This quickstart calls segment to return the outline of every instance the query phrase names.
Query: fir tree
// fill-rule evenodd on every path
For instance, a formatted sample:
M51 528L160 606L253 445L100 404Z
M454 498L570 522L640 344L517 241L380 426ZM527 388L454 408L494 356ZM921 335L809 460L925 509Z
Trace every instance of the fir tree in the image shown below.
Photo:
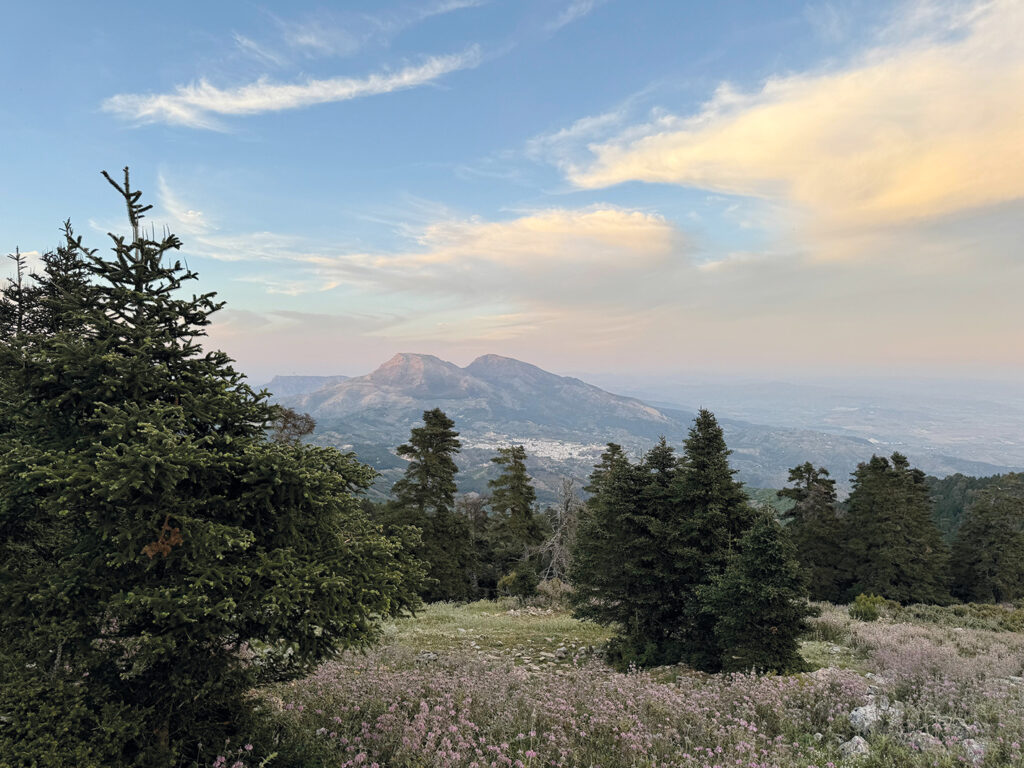
M770 513L760 513L753 525L741 539L723 574L702 590L702 597L716 618L714 630L722 653L721 666L724 671L757 671L791 672L804 670L805 665L799 653L798 637L808 630L807 618L817 613L807 602L801 570L793 544Z
M806 463L789 470L789 481L793 486L778 491L778 497L791 499L796 503L788 512L786 532L795 546L797 556L807 576L808 590L812 599L839 602L845 593L845 554L844 539L846 532L837 507L835 481L830 478L827 470Z
M536 493L525 466L526 454L524 446L513 446L499 449L499 453L491 462L502 468L501 474L488 482L491 493L490 499L492 538L497 567L500 573L505 574L533 554L545 538L544 521L535 513Z
M1024 596L1024 475L1010 474L994 479L969 507L952 549L952 568L954 579L954 594L964 600L978 602L1002 602L1018 600Z
M428 601L449 600L464 600L474 597L471 586L473 563L472 540L469 523L455 508L456 480L457 467L454 458L461 446L453 421L439 408L423 412L424 425L411 430L409 442L398 447L397 453L409 460L404 476L391 489L395 500L391 519L421 528L422 543L417 555L426 563L428 576L424 596Z
M674 561L679 563L674 593L682 608L680 620L680 641L686 659L695 667L712 671L718 668L722 655L715 630L716 616L701 598L702 590L722 574L740 539L751 526L756 514L728 462L729 453L721 428L711 411L700 409L685 444L682 466L673 485L673 495L677 521L666 538L672 548Z
M500 576L492 533L492 525L487 509L488 499L476 493L469 493L458 498L456 504L457 515L466 520L468 525L472 552L469 578L471 595L483 599L493 597L496 593L498 580Z
M636 510L643 478L616 443L609 443L591 477L587 489L591 494L579 522L578 533L572 555L571 578L574 588L572 599L575 616L620 629L618 644L636 642L638 622L632 603L634 593L633 564L643 543L632 523Z
M0 709L11 717L0 731L0 753L17 764L19 756L65 750L67 765L172 765L210 761L249 707L246 691L264 681L297 677L344 648L364 646L376 637L379 620L415 604L416 569L404 570L398 548L365 518L353 491L369 487L374 472L334 449L272 444L264 438L273 411L246 383L223 352L204 351L199 341L219 305L210 293L184 298L180 291L197 276L169 257L181 244L173 234L154 241L142 232L140 193L131 189L126 168L123 184L106 177L126 201L132 234L113 237L112 259L89 253L69 237L69 254L46 261L36 316L49 318L36 333L6 334L0 349L0 389L7 418L0 427L0 673Z
M848 599L860 593L876 594L902 603L942 603L948 601L947 573L948 551L932 518L931 502L923 472L910 467L906 457L895 452L890 460L874 455L869 462L861 463L853 474L853 488L847 504L848 526L848 544L851 561L851 587L847 594Z

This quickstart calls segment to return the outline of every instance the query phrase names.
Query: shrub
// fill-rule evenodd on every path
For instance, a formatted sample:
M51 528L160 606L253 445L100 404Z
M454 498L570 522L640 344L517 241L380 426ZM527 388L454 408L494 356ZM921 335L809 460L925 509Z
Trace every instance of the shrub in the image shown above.
M547 607L558 608L563 608L569 606L569 600L573 590L570 584L557 578L541 580L537 585L536 591L537 597L537 602Z
M535 568L527 562L522 562L514 570L499 579L497 586L500 594L517 597L522 601L537 594L537 589L539 582L539 577Z
M862 621L876 621L880 616L881 609L887 602L883 597L871 594L862 594L856 596L853 603L849 606L849 613L852 618Z

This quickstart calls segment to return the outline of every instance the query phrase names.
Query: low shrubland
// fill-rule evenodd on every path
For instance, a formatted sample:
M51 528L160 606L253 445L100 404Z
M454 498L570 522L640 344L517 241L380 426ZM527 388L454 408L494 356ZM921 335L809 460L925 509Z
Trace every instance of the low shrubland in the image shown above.
M542 766L777 766L781 768L841 766L1024 766L1024 635L999 628L996 611L1012 614L1012 608L883 608L877 622L852 619L847 608L825 605L802 649L816 671L800 675L702 674L677 666L622 673L610 669L595 651L609 634L595 625L577 621L558 608L525 606L509 601L432 605L415 618L390 623L382 646L366 654L350 653L302 680L266 689L259 694L268 725L247 744L225 746L221 766L255 766L275 752L271 765L483 768Z

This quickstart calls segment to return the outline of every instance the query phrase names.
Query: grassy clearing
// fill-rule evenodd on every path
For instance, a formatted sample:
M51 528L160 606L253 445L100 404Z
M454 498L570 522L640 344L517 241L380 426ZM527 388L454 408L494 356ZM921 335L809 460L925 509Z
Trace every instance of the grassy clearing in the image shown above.
M427 653L480 653L505 656L522 665L564 663L591 653L611 636L607 629L588 622L578 622L566 610L519 605L514 599L494 601L481 601L463 605L440 603L427 606L417 616L390 623L385 630L385 645Z

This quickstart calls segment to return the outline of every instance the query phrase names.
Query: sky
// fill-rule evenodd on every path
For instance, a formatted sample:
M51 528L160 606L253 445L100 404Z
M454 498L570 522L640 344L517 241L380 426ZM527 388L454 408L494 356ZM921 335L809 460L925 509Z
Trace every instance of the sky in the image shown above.
M41 253L54 247L64 218L94 247L107 248L109 232L126 232L124 212L99 172L129 166L155 226L178 233L199 292L214 291L227 303L211 327L209 345L224 349L258 383L275 374L362 374L400 351L430 353L463 365L482 353L509 355L557 372L701 373L1020 377L1024 363L1024 0L766 2L654 0L445 0L309 3L124 3L6 3L0 61L0 252Z

